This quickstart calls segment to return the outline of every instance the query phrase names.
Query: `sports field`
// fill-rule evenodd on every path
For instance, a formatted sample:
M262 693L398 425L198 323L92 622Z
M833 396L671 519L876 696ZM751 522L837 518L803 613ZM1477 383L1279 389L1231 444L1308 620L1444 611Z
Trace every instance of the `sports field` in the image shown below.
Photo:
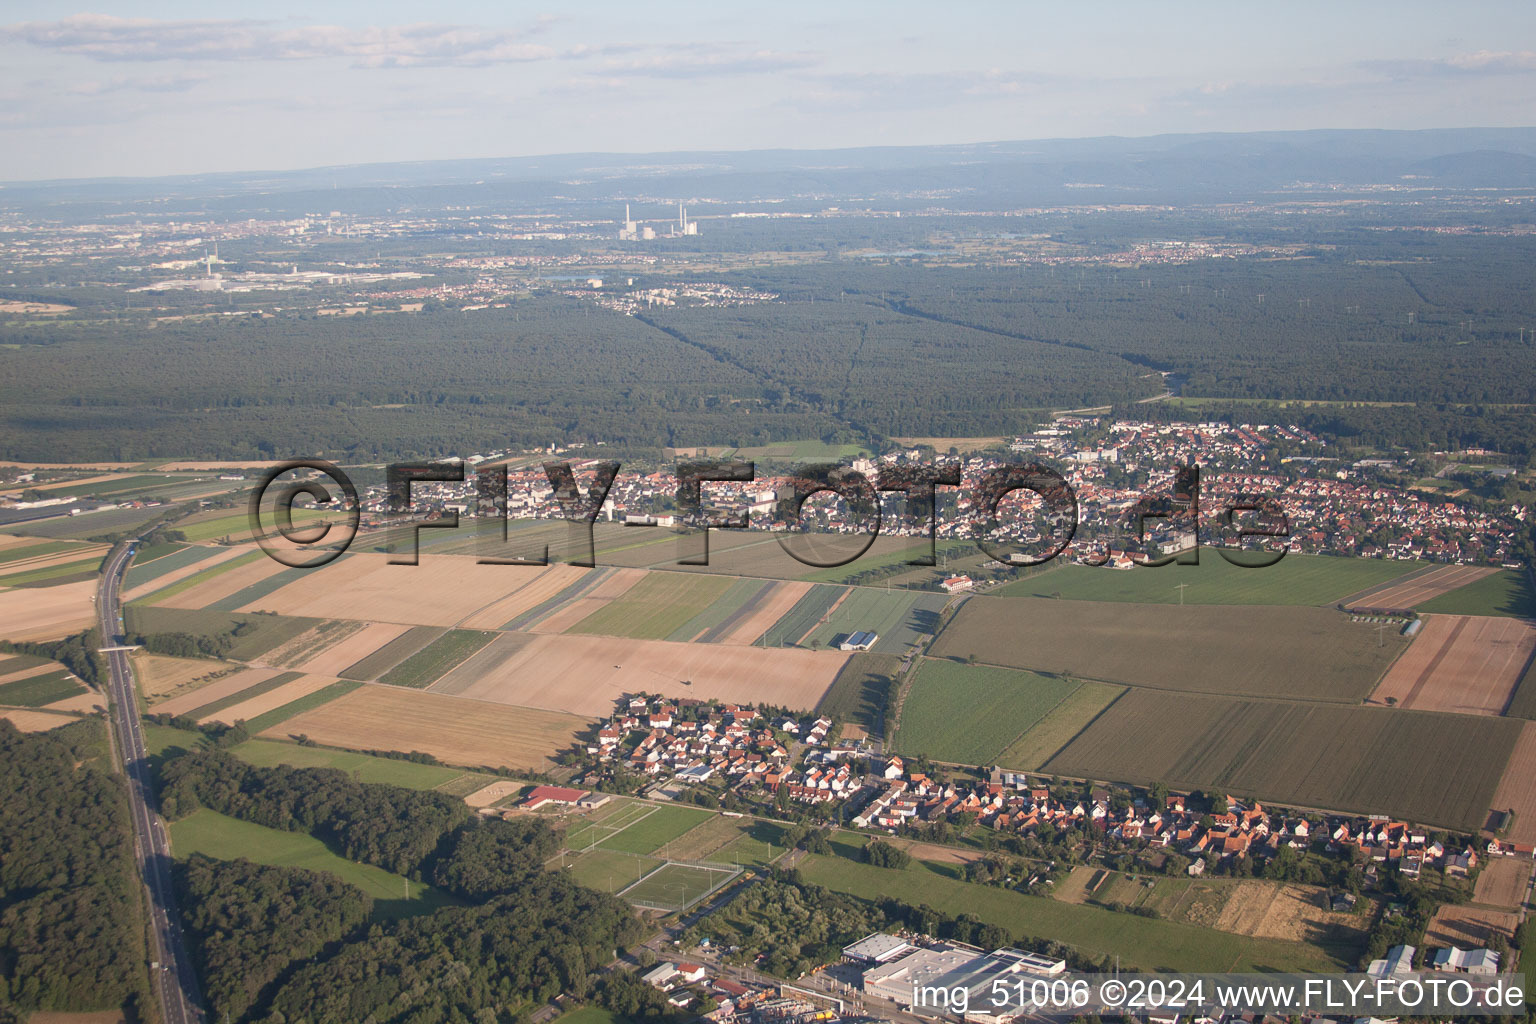
M575 743L577 734L591 727L589 719L546 711L517 708L400 687L366 684L318 707L301 712L273 727L271 739L305 734L320 744L357 750L423 751L446 763L470 767L486 766L541 770L547 768L555 756Z
M848 656L839 652L771 649L720 644L695 644L601 636L541 635L522 641L526 634L505 634L481 657L443 678L432 691L598 718L611 714L619 697L640 692L745 703L764 702L802 710L815 707Z
M597 848L637 854L652 854L713 816L713 812L699 808L671 805L652 805L647 812L625 826L622 819L613 821L613 825L622 825L621 830L597 841Z
M650 572L621 597L609 603L569 629L572 634L602 635L656 640L667 639L724 597L732 589L733 581L727 577L665 572ZM702 632L705 626L701 625L694 633Z
M1080 685L1074 680L1003 668L962 666L949 661L924 658L919 665L904 698L891 749L901 753L925 755L936 760L973 765L994 764L1000 755Z
M1536 620L1536 595L1531 590L1524 571L1501 570L1422 604L1418 610L1422 612L1482 616L1511 616Z
M620 891L619 895L633 903L643 907L673 911L685 910L701 901L728 883L738 874L740 869L726 865L713 865L666 862L638 881Z
M1042 672L1179 691L1298 698L1356 704L1368 694L1407 642L1396 635L1379 637L1377 631L1333 609L1301 607L1223 606L1178 606L1021 598L1009 599L976 598L966 602L930 651L935 655Z
M1502 715L1536 649L1536 624L1515 618L1462 616L1438 614L1426 616L1422 628L1402 657L1392 666L1372 695L1371 702L1425 710L1487 715Z
M1044 766L1044 771L1071 776L1148 785L1159 782L1178 789L1212 789L1293 806L1400 816L1412 821L1470 830L1481 827L1493 802L1495 788L1513 749L1521 724L1513 720L1390 709L1241 699L1132 689L1107 709L1080 736Z
M1171 604L1184 604L1231 605L1328 605L1363 589L1392 580L1421 568L1420 563L1288 553L1278 564L1262 568L1235 567L1213 549L1205 549L1197 566L1172 565L1121 569L1065 564L1004 586L989 596L1058 598L1068 600Z
M328 872L385 904L375 908L375 915L390 917L429 912L438 907L457 903L445 893L374 866L352 861L335 854L319 840L303 832L280 831L228 816L203 808L168 826L175 856L183 858L197 852L221 860L247 859L262 864Z

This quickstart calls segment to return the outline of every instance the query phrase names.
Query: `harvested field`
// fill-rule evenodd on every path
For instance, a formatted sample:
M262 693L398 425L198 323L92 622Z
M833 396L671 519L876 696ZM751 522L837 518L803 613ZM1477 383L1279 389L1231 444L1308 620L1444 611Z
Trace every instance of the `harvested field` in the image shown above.
M46 640L60 638L86 629L94 623L94 606L92 600L97 588L96 580L85 580L41 589L25 588L0 591L0 638L12 640Z
M729 623L733 624L767 593L774 586L773 582L746 578L726 578L732 580L726 590L667 636L658 638L682 642L717 642Z
M723 597L732 584L730 578L653 571L621 597L569 629L570 634L599 635L655 640L666 639L713 603Z
M49 542L33 547L14 549L0 553L0 569L6 578L34 573L38 570L54 568L59 566L92 561L99 565L108 548L105 544L77 544L65 542ZM65 546L54 549L55 544Z
M1410 609L1436 597L1473 582L1496 571L1488 567L1457 565L1438 565L1422 569L1395 581L1350 595L1341 602L1348 608Z
M86 714L99 710L104 710L108 704L105 697L93 691L87 691L45 705L45 709L51 711L59 711Z
M1315 886L1243 880L1235 885L1214 927L1221 930L1252 937L1279 939L1323 945L1354 941L1363 942L1371 918L1368 914L1335 913L1328 909L1326 889Z
M0 709L0 718L10 722L21 732L38 732L45 731L80 720L78 715L26 709Z
M1450 946L1473 948L1487 946L1494 934L1502 934L1506 940L1512 938L1519 923L1519 914L1463 905L1444 904L1438 909L1425 932L1423 945L1427 947Z
M134 672L139 684L140 691L148 701L162 700L196 689L222 676L237 671L236 667L219 661L170 657L139 651L130 656Z
M1486 862L1476 881L1473 902L1482 905L1517 912L1524 903L1532 876L1532 861L1523 857L1500 857L1492 858Z
M276 736L304 734L321 744L367 750L423 751L448 764L542 770L550 766L554 757L574 743L576 734L589 728L592 722L575 716L521 708L510 708L487 702L397 687L367 684L322 706L298 714L270 730Z
M313 693L337 682L336 678L318 675L301 675L274 688L207 715L199 719L200 724L211 720L231 724L240 721L251 721L290 702Z
M24 656L4 658L4 663L0 663L0 685L56 671L61 668L60 663Z
M1536 778L1536 722L1527 722L1522 727L1513 751L1504 770L1490 806L1497 810L1512 810L1516 816L1507 838L1515 842L1536 845L1536 786L1531 781Z
M1335 610L1308 607L1218 606L1177 606L1056 600L976 598L966 602L930 650L932 654L962 659L972 656L985 663L1184 692L1298 698L1354 704L1364 699L1408 641L1388 636L1380 647L1376 631Z
M1493 802L1496 782L1513 749L1521 724L1511 720L1388 709L1237 699L1132 689L1122 696L1043 769L1048 773L1149 785L1160 781L1175 789L1217 789L1295 807L1388 814L1416 822L1473 831L1482 825Z
M491 806L511 795L516 793L522 788L523 784L513 780L501 779L479 788L462 798L469 807L478 809Z
M795 646L812 632L822 621L847 595L849 588L829 585L814 585L760 636L764 646Z
M430 688L437 692L458 695L480 678L497 673L504 664L527 646L535 637L531 633L503 632L495 635L492 640L438 679Z
M622 597L646 575L644 571L636 569L613 569L601 582L574 599L565 603L533 621L528 627L529 631L540 633L562 633L609 604Z
M349 620L324 620L313 627L267 652L260 658L260 663L271 667L293 668L312 657L326 651L332 646L363 630L367 624Z
M753 644L776 622L784 616L813 587L810 583L791 581L777 583L738 612L738 616L731 621L721 624L719 637L708 641L730 644Z
M442 681L462 696L576 714L594 718L610 715L619 696L640 692L737 702L765 702L792 708L814 708L848 656L840 653L773 649L565 635L536 637L478 677L456 674ZM451 692L441 683L435 692Z
M373 654L406 632L409 627L401 624L383 623L367 623L360 630L353 632L321 650L296 666L307 672L325 675L339 676L345 670Z
M390 565L386 555L356 554L311 572L261 600L262 607L282 613L448 627L463 621L472 627L495 628L548 597L587 570L564 566L485 565L468 556L424 556L418 566Z
M160 714L181 715L256 686L280 674L276 668L247 668L191 691L150 706L150 712Z
M1390 701L1404 708L1499 716L1508 705L1536 646L1536 625L1514 618L1430 615L1409 648L1388 671L1369 702L1382 705Z

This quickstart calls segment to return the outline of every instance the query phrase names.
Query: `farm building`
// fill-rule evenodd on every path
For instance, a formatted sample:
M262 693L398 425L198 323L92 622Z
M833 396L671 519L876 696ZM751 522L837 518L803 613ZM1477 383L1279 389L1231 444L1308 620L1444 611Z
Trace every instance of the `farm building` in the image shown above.
M607 795L572 788L553 786L538 786L531 791L520 806L527 810L537 810L549 805L568 806L578 806L589 808L601 806L610 799Z
M839 645L840 651L849 652L870 651L879 638L878 634L871 631L856 631L842 640Z
M1453 946L1436 950L1430 959L1429 966L1438 971L1484 975L1498 974L1500 955L1484 948L1465 950Z

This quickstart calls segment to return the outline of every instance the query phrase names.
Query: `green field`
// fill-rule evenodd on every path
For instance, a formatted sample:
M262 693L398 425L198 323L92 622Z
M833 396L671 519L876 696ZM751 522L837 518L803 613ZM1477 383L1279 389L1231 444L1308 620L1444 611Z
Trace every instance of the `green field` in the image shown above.
M730 586L706 607L665 638L672 641L687 642L697 639L707 643L710 635L754 598L770 589L774 585L759 579L736 579L731 581Z
M87 692L87 688L67 670L61 668L56 671L29 677L0 685L0 705L24 707L40 707Z
M784 827L772 822L756 820L742 826L742 835L712 852L708 858L713 862L734 864L752 867L764 867L787 852Z
M176 582L160 588L143 597L137 599L131 604L141 606L152 606L218 577L235 569L267 557L263 551L252 550L202 570Z
M453 629L448 631L414 654L402 661L379 678L379 683L414 688L425 688L496 638L499 634L487 631Z
M655 810L621 831L597 843L600 849L639 854L650 854L681 836L711 816L711 812L702 809L679 806L659 805Z
M1421 823L1475 831L1482 824L1522 724L1517 720L1381 708L1238 699L1131 689L1043 768L1053 774L1148 785L1159 782L1180 790L1213 790L1290 806L1390 815Z
M75 515L64 515L10 526L4 532L24 536L64 539L81 539L123 533L165 515L168 510L164 507L106 509Z
M180 859L197 852L221 860L247 859L260 864L325 871L365 892L375 900L375 917L399 917L420 914L458 903L446 893L379 868L345 859L333 852L319 840L305 833L280 831L227 816L204 808L169 826L174 853Z
M1214 549L1204 549L1197 566L1136 567L1125 570L1066 564L1004 586L993 593L998 596L1058 598L1072 600L1172 604L1185 604L1235 605L1330 605L1353 593L1388 582L1423 567L1422 563L1288 553L1278 564L1263 568L1234 567Z
M138 547L135 552L134 561L138 564L144 564L175 553L185 548L186 545L179 542L167 541L163 541Z
M1506 711L1505 715L1536 721L1536 657L1532 662L1528 664Z
M857 724L873 737L882 737L886 702L892 684L901 668L901 659L892 655L861 652L853 654L841 670L817 706L816 711L837 721Z
M361 782L389 784L420 790L436 789L465 776L465 772L457 769L322 747L304 747L289 743L254 738L231 749L233 753L248 763L263 767L286 765L297 767L329 767L344 770Z
M195 564L224 550L213 546L184 546L173 552L148 561L143 560L144 551L137 552L127 572L124 584L125 589L133 589L151 582L178 569Z
M167 608L132 603L124 608L125 624L128 632L145 634L179 632L210 636L236 631L234 645L225 657L230 660L243 661L252 659L278 647L321 623L318 619L250 613L231 613L216 611Z
M49 497L107 497L150 492L169 483L179 482L185 478L151 474L142 474L114 480L105 480L93 483L84 483L48 489Z
M1369 625L1351 622L1349 615L1325 608L1246 606L1178 606L1021 598L1007 599L977 598L966 602L930 651L936 655L1055 674L1189 692L1296 698L1354 704L1364 699L1408 642L1398 635L1381 638Z
M863 630L875 632L880 637L873 650L878 653L901 654L922 637L937 632L941 612L948 600L946 595L915 591L893 590L871 587L854 587L821 624L816 626L804 643L829 649L852 633Z
M97 555L84 559L0 576L0 587L18 587L44 584L52 582L74 582L76 578L84 578L95 574L100 571L103 556Z
M1214 972L1337 971L1355 957L1357 949L1331 951L1309 944L1268 939L1256 939L1177 922L1165 921L960 881L942 874L918 860L902 871L876 867L853 861L851 848L842 856L807 856L796 865L805 881L873 902L893 895L912 905L925 904L951 914L967 914L1009 930L1015 936L1039 937L1064 942L1092 957L1119 957L1123 966L1137 969Z
M290 702L256 717L246 723L246 728L250 734L255 735L303 712L318 707L363 685L361 681L343 680Z
M839 586L817 585L807 592L776 622L768 628L759 640L764 646L770 647L795 645L816 626L848 588Z
M185 717L196 719L206 718L235 705L268 692L301 677L300 672L284 672L245 689L210 702L185 713Z
M21 545L0 550L0 567L28 559L55 554L73 549L80 549L89 547L86 543L71 541L46 541L38 543Z
M0 677L48 663L49 659L28 655L12 655L0 654Z
M443 627L415 626L371 654L338 673L342 678L362 680L378 679L383 674L419 652L448 631Z
M569 824L563 837L566 848L573 850L584 850L596 845L600 840L633 823L650 812L653 806L643 801L614 797L605 805L593 811L583 820Z
M1532 593L1524 571L1502 570L1425 602L1416 608L1419 612L1483 616L1506 616L1536 619L1536 594Z
M666 863L631 887L622 891L622 897L638 904L652 905L671 910L681 910L692 906L732 880L738 872L733 868L714 868L678 863Z
M1101 712L1126 691L1125 687L1097 682L1084 682L997 757L997 763L1003 767L1032 770L1038 769L1064 748Z
M905 565L921 557L936 553L950 557L961 557L976 550L975 545L969 542L960 543L942 542L931 548L928 542L909 537L893 537L890 544L876 544L857 559L844 565L820 568L800 574L798 578L807 581L825 583L839 583L852 582L852 578L867 571ZM935 568L923 567L925 572L934 572ZM921 567L911 566L915 570Z
M615 892L639 880L663 862L656 858L600 849L595 849L578 855L567 855L563 860L573 876L580 884L606 892Z
M667 638L720 599L731 589L733 581L726 577L657 571L649 573L623 596L592 613L566 632L574 634L590 634L660 640Z
M904 698L891 748L902 753L925 755L936 760L973 765L995 764L999 755L1079 687L1078 681L1010 669L960 665L952 662L925 658L921 662Z
M177 524L175 528L183 534L188 542L204 542L228 538L236 542L252 540L248 511L243 509L238 512L216 514L207 518L195 519ZM294 524L300 524L324 517L326 513L316 509L299 506L292 509Z

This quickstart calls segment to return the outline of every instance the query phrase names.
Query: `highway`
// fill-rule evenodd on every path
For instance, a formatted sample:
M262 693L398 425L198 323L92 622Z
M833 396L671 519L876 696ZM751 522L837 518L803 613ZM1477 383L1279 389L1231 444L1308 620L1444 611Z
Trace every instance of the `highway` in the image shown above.
M151 919L151 956L155 963L151 982L159 997L164 1024L204 1024L206 1018L195 973L180 928L171 881L171 855L165 826L155 809L144 740L131 669L126 651L108 651L104 653L109 673L109 689L114 745L126 778L134 830L135 849L146 888ZM114 550L101 582L96 605L105 647L121 646L124 640L120 617L120 590L123 576L135 545L129 542Z

